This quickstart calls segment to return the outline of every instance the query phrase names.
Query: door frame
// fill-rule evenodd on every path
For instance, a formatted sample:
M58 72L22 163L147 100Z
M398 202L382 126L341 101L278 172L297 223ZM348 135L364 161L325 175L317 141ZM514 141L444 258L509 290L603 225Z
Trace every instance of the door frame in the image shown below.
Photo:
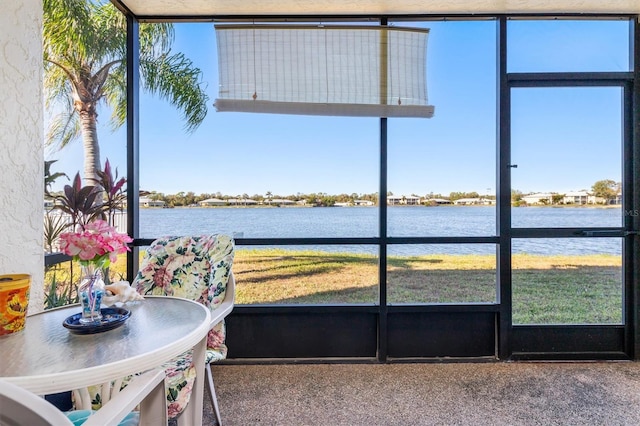
M507 22L504 16L499 22L499 87L498 184L500 195L498 217L500 241L499 271L500 304L499 359L633 359L637 357L638 327L638 217L625 212L635 212L638 208L639 174L639 112L638 66L634 72L595 72L507 73ZM622 226L609 228L513 228L511 221L511 173L515 165L511 165L511 93L514 88L535 88L539 87L620 87L622 91L622 154L623 204L624 218ZM623 302L623 325L513 325L512 312L512 266L511 261L512 241L516 238L573 238L579 237L618 237L623 239ZM636 64L640 63L638 22L634 19L631 30L635 41L632 58Z

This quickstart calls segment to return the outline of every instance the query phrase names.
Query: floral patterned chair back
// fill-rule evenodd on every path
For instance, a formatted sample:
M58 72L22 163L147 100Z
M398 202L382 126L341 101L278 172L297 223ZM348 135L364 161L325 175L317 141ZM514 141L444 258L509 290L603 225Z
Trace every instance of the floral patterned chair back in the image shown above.
M230 236L219 234L211 235L165 237L155 240L147 250L139 270L131 286L144 296L171 296L185 298L196 301L214 310L225 300L227 284L232 276L232 268L234 256L234 241ZM192 362L192 351L188 351L177 358L164 364L168 417L173 418L180 414L188 404L195 379L196 369ZM225 325L223 320L211 329L207 338L206 364L226 358L227 350L225 343ZM110 398L109 392L117 392L129 382L132 377L127 377L116 383L94 386L87 388L88 394L77 399L88 399L93 410L97 409Z
M166 237L155 240L148 249L132 285L141 295L164 295L192 299L214 310L224 300L234 258L234 243L232 237L222 234L213 235ZM191 361L191 351L164 366L167 374L167 393L169 417L173 418L182 412L189 400L195 377L195 369ZM208 336L206 362L209 363L226 358L227 348L225 344L225 326L223 320L210 331Z

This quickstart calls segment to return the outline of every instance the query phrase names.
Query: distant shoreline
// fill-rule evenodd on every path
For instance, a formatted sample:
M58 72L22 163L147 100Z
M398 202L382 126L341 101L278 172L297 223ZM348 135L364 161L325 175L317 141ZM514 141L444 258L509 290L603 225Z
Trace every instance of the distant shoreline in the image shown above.
M199 205L179 206L140 206L141 209L150 209L197 208L209 209L214 208L307 208L375 208L379 205L364 206L366 205L340 205L326 206L304 205L277 205L259 204L257 205L236 205L204 206ZM520 205L518 206L510 205L514 208L594 208L609 209L622 208L621 205L582 204L550 205ZM427 205L413 205L396 204L392 205L387 205L387 208L404 208L415 207L438 208L462 208L497 207L494 205L461 204L457 205L453 204Z

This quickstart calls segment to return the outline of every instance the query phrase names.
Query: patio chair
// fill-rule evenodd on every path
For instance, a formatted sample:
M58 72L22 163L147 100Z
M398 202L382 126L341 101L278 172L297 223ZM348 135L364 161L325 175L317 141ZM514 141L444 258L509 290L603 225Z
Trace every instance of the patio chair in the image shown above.
M133 378L125 389L103 406L99 411L95 412L84 410L64 413L43 398L25 389L4 380L0 379L0 425L59 426L99 426L119 424L123 426L137 425L139 420L141 425L154 425L167 424L166 401L163 397L165 372L159 369L153 370ZM131 412L139 403L144 411L142 419L137 412ZM155 394L149 399L143 402L146 396L151 394Z
M205 369L206 375L205 386L209 391L218 424L222 424L211 371L209 363L226 358L227 348L224 342L226 333L224 319L233 309L235 298L235 280L231 269L234 255L234 243L230 236L219 234L212 235L168 237L155 240L148 249L132 285L141 295L164 295L187 298L201 303L210 308L212 314L211 329L207 338L206 364ZM191 362L192 352L190 351L164 366L167 373L167 394L169 418L177 417L184 409L189 400L195 377L195 368Z
M201 303L210 308L212 313L211 328L207 340L205 372L206 376L205 385L209 392L218 424L222 424L211 371L209 364L226 358L227 348L224 342L226 333L224 319L233 309L235 298L235 280L231 270L234 254L234 243L231 237L220 234L213 235L166 237L155 240L148 249L132 285L141 295L170 296L186 298ZM166 381L167 409L169 418L176 418L183 412L189 401L195 378L195 368L192 362L192 351L189 351L162 366L167 376ZM127 385L128 377L110 383L74 391L74 401L76 408L80 407L97 409L120 391L121 387ZM189 419L184 419L184 424L188 424Z

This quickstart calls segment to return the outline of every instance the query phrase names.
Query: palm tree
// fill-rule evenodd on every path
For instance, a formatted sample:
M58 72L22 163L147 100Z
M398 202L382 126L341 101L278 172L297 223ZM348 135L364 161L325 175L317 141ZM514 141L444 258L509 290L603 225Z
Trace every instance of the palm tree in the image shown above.
M58 143L60 148L82 136L84 148L84 175L88 184L97 185L99 178L97 174L101 164L96 124L98 106L104 102L112 111L110 122L112 130L122 126L126 119L126 19L111 3L98 0L44 0L43 49L45 74L44 81L47 108L53 112L47 136L47 144ZM194 131L206 116L208 97L203 88L201 71L181 53L171 53L171 46L174 36L172 24L140 24L140 61L141 87L153 94L167 100L182 112L186 131Z

